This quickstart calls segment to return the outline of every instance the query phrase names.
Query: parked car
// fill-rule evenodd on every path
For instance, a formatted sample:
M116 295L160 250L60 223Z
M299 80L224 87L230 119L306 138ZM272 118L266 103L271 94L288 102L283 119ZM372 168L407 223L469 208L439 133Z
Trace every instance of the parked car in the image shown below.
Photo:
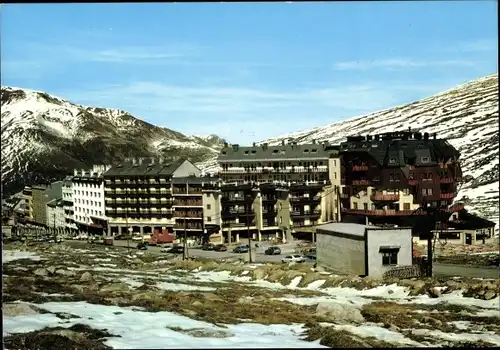
M248 245L239 245L241 246L237 246L233 251L235 253L246 253L250 250L249 249Z
M292 262L301 263L305 261L306 259L306 258L302 256L297 254L292 254L294 255L288 255L281 259L283 263L288 263Z
M207 250L205 251L213 250L215 249L215 245L211 243L207 243L202 246L202 250Z
M226 251L228 250L227 246L226 246L223 244L219 244L214 247L214 251L217 251L221 252Z
M147 250L148 248L148 244L146 242L142 242L137 245L137 249L142 250Z
M172 246L174 247L167 249L166 253L178 254L182 254L184 251L184 247L179 245L175 246Z
M280 248L275 246L271 246L265 250L265 254L268 255L279 255L281 254L281 250Z

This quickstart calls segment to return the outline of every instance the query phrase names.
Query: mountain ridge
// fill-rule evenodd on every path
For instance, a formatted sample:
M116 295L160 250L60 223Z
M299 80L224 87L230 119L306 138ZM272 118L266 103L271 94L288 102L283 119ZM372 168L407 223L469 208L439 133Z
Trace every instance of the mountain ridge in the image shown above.
M23 185L60 179L74 168L88 167L97 163L112 163L127 157L161 156L168 158L174 155L188 158L196 163L217 154L224 141L216 135L198 136L188 136L170 129L157 126L135 117L128 112L120 109L83 106L41 91L15 87L1 86L2 194L6 195L21 190Z

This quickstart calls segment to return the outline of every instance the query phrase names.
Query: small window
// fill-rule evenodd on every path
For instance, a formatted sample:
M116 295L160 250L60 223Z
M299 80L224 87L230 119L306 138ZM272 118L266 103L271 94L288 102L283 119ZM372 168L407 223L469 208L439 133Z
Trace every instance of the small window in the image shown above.
M394 164L397 163L397 159L395 158L390 158L389 161L390 164Z
M427 179L429 180L433 180L433 173L428 173Z
M227 152L226 151L222 151L222 154L227 154Z
M317 151L317 149L312 149L311 151L312 153L316 153Z
M256 153L256 150L252 150L251 153L254 154Z
M309 149L306 149L302 152L306 153L309 153Z
M411 206L410 207L410 203L404 203L403 205L403 209L406 211L410 210Z
M380 252L382 255L382 264L383 266L396 265L398 264L398 258L399 248L380 248Z
M356 202L353 203L353 207L356 211L358 208L358 203Z
M211 204L207 204L207 210L210 210L211 208Z
M249 151L244 151L244 154L247 155L249 154Z
M430 160L429 157L421 157L421 163L429 163Z
M363 207L365 211L368 210L368 203L363 203Z
M273 150L273 154L278 154L279 151L277 150Z
M211 222L212 221L211 217L207 217L207 222Z

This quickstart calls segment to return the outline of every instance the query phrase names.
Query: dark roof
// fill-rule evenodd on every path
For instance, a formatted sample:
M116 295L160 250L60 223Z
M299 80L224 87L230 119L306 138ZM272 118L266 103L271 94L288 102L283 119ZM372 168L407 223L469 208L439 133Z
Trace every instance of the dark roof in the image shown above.
M340 148L340 154L355 152L367 152L381 165L400 167L407 164L424 165L421 161L423 157L430 160L424 164L426 165L436 165L439 159L457 158L461 155L453 146L443 139L428 138L428 135L423 137L421 133L399 132L375 135L359 136L352 136L347 138L347 141L341 143Z
M491 228L496 226L495 222L482 218L474 214L470 213L465 210L463 210L458 213L458 222L450 221L449 226L453 227L457 229L478 229Z
M141 164L125 163L113 166L107 171L103 175L103 177L116 176L151 176L168 175L172 175L175 171L186 159L181 159L168 163Z
M241 147L238 145L229 145L223 148L219 154L218 161L220 162L231 161L274 161L298 159L328 159L331 153L336 152L333 150L326 150L326 144L316 144L289 144L274 146L269 146L265 144L260 146L245 147Z

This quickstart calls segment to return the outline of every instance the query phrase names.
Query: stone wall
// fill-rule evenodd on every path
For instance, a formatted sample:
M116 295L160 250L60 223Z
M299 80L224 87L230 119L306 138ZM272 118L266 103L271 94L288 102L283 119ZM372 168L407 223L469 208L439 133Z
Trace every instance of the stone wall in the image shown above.
M391 278L403 279L418 278L422 276L422 272L423 272L420 265L411 265L409 266L404 266L396 267L390 270L385 272L383 276L384 279L393 279Z

